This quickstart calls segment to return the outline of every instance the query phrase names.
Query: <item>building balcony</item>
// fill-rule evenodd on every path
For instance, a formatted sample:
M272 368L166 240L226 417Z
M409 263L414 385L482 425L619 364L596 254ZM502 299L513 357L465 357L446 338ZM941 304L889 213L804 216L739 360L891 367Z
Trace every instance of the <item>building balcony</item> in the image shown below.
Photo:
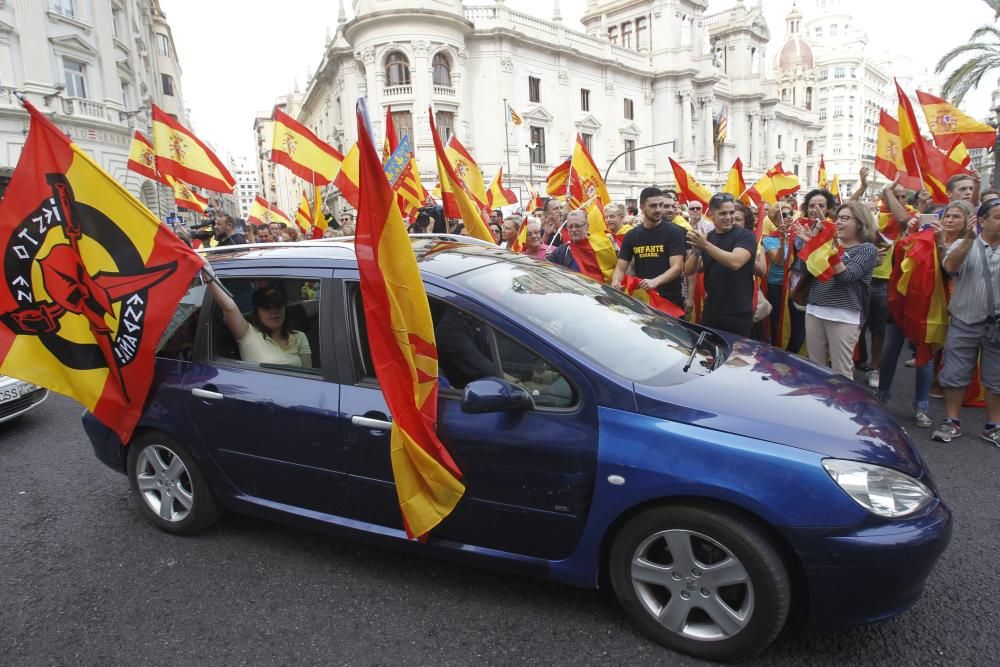
M108 121L108 115L104 105L84 98L74 97L65 97L61 99L63 111L64 115L89 118L105 121Z
M386 98L393 97L406 97L413 96L412 85L399 85L395 86L386 86L383 93Z
M456 94L454 87L451 86L435 85L433 87L433 92L435 96L445 96L454 97Z

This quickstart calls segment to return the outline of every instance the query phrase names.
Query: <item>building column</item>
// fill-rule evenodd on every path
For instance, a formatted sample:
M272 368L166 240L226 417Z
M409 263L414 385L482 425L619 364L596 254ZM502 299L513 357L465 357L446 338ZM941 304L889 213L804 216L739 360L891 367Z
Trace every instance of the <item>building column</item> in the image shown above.
M687 159L693 156L694 151L692 146L690 146L692 134L692 114L691 110L692 98L692 93L689 89L679 92L679 97L681 105L681 127L677 151L679 155L682 159Z
M761 145L760 134L760 112L755 110L748 113L750 124L748 157L749 161L748 167L755 168L759 166L760 162Z
M702 136L701 159L707 162L713 161L714 135L713 129L712 106L712 96L709 95L699 96L698 101L701 107Z
M775 119L776 117L774 113L767 113L762 115L765 123L766 138L764 160L762 167L770 167L776 160L775 156L776 150L776 128Z

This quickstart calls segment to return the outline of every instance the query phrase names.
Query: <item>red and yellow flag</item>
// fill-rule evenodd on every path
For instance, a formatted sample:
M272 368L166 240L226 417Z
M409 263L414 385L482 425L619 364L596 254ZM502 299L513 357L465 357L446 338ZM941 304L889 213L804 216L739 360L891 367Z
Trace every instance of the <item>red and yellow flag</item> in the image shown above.
M571 159L567 188L568 195L567 204L570 208L583 207L585 203L596 198L598 209L612 202L603 177L597 168L587 148L581 135L577 134L576 141Z
M898 101L898 121L900 144L903 160L909 174L920 179L931 194L933 201L940 203L946 203L948 199L945 189L935 174L929 172L926 148L930 144L921 136L912 105L909 99L896 81L896 86Z
M513 191L503 186L503 167L501 164L496 174L489 184L486 195L488 208L493 209L498 209L504 206L515 204L517 203L517 196Z
M524 180L525 188L528 193L528 200L525 210L530 213L543 208L543 202L533 184L526 180Z
M571 161L570 157L553 169L546 178L546 192L549 196L563 199L565 198Z
M383 167L387 178L392 188L397 194L397 201L403 216L414 216L419 208L423 207L427 196L426 192L420 179L417 163L414 157L409 135L404 135L401 140L396 141L392 152L387 159L383 161Z
M841 197L839 187L839 175L835 175L832 182L830 183L829 192L833 195L835 199L839 202Z
M481 171L473 157L461 143L456 136L452 135L446 147L445 152L454 171L459 180L464 184L465 189L480 206L485 206L487 202L487 196L483 177Z
M175 203L178 207L194 211L199 213L203 213L207 210L208 204L208 200L192 190L187 184L167 176L167 182L173 190Z
M313 226L312 212L306 192L303 189L302 193L300 203L295 216L294 221L296 225L303 234L308 234Z
M746 190L746 186L743 174L743 166L740 158L736 158L731 168L721 192L731 194L738 199ZM707 208L707 204L702 205Z
M339 189L342 196L350 203L353 208L357 209L359 194L359 166L358 147L356 142L348 152L344 159L340 170L333 182L335 186Z
M465 182L459 178L444 148L434 123L433 112L429 116L436 154L441 195L445 211L445 215L449 217L459 217L463 220L467 235L485 241L496 242L492 235L484 218L480 207L465 187ZM454 215L448 212L454 210Z
M824 156L821 155L818 171L817 189L828 189L827 171L826 170Z
M917 346L917 365L921 366L929 361L937 350L942 348L946 338L948 322L948 306L938 257L934 230L925 229L905 237L894 248L893 269L888 285L888 301L893 320L908 339Z
M162 183L167 183L166 177L156 171L156 159L152 144L143 134L136 130L131 143L127 168L146 177Z
M382 154L382 158L383 168L387 163L389 158L396 149L398 145L399 139L395 127L391 109L391 105L386 107L385 126L385 130Z
M880 122L877 137L875 165L876 170L892 181L900 171L904 174L900 181L901 186L911 190L919 190L922 186L920 179L907 175L899 135L899 126L897 120L884 110L880 110Z
M275 206L262 197L257 195L248 213L247 222L255 225L275 223L280 223L290 227L292 223L287 215Z
M321 190L319 186L316 186L314 193L314 205L312 215L312 219L314 227L319 230L321 234L328 228L328 222L323 211L323 198L321 194Z
M839 262L843 253L842 247L836 243L836 227L833 223L825 222L821 231L804 243L803 247L798 252L798 257L804 261L809 272L819 280L824 282L830 280L833 276L833 266Z
M752 202L759 207L763 201L769 204L775 204L781 199L798 191L801 187L797 176L792 172L784 171L782 164L778 162L771 168L752 186L746 191L741 199L746 203Z
M570 252L581 273L603 283L610 283L617 260L617 253L609 237L602 206L598 204L599 200L595 197L584 204L583 210L587 213L588 227L588 237L578 242L569 241Z
M0 245L6 279L0 289L0 372L75 398L127 444L139 420L154 376L154 353L179 303L203 262L163 224L31 104L23 102L31 118L29 134L4 200L0 201Z
M649 290L639 287L642 279L629 275L623 277L622 286L624 292L655 309L673 317L678 318L683 317L685 313L684 309L679 307L672 302L662 296L654 290Z
M996 130L988 124L976 120L942 98L917 90L917 98L923 110L929 128L937 145L941 147L952 145L959 138L968 148L993 148L996 138Z
M272 113L273 131L271 154L271 161L286 167L302 179L317 185L326 185L333 181L340 169L344 156L331 146L317 137L313 132L276 106Z
M673 171L679 197L682 203L688 203L694 201L701 202L703 209L707 211L712 194L710 190L699 182L692 176L678 163L672 158L668 158L671 167Z
M461 472L437 435L438 361L434 328L427 296L407 232L368 130L361 101L358 112L358 144L360 148L360 193L355 240L369 346L377 378L392 417L390 456L399 502L409 537L423 537L450 514L464 494Z
M214 191L232 193L235 184L235 180L213 151L186 128L153 103L152 114L153 144L156 161L156 169L160 174L172 176L189 184Z
M510 244L509 250L515 253L521 253L524 249L526 243L528 215L525 215L522 220L514 240Z

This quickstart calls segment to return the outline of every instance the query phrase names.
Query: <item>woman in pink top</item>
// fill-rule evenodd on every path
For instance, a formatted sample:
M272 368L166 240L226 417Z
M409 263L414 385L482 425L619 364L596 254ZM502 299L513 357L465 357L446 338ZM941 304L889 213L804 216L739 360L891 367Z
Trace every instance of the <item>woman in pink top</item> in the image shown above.
M541 224L537 218L530 218L526 227L526 240L523 254L542 260L545 259L554 247L542 243Z

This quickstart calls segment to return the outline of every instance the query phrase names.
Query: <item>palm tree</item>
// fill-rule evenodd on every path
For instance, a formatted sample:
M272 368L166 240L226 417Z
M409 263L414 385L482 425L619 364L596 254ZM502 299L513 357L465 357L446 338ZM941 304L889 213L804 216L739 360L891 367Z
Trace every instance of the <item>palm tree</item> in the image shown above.
M968 43L957 46L941 57L936 66L935 73L940 74L959 56L969 55L969 59L954 69L948 76L941 90L942 97L951 100L957 105L971 89L977 87L985 75L1000 68L1000 28L996 25L1000 17L1000 0L983 0L994 13L994 25L982 25L973 32ZM1000 135L994 148L994 161L992 183L994 188L1000 187ZM1000 125L1000 108L997 108L998 121Z

